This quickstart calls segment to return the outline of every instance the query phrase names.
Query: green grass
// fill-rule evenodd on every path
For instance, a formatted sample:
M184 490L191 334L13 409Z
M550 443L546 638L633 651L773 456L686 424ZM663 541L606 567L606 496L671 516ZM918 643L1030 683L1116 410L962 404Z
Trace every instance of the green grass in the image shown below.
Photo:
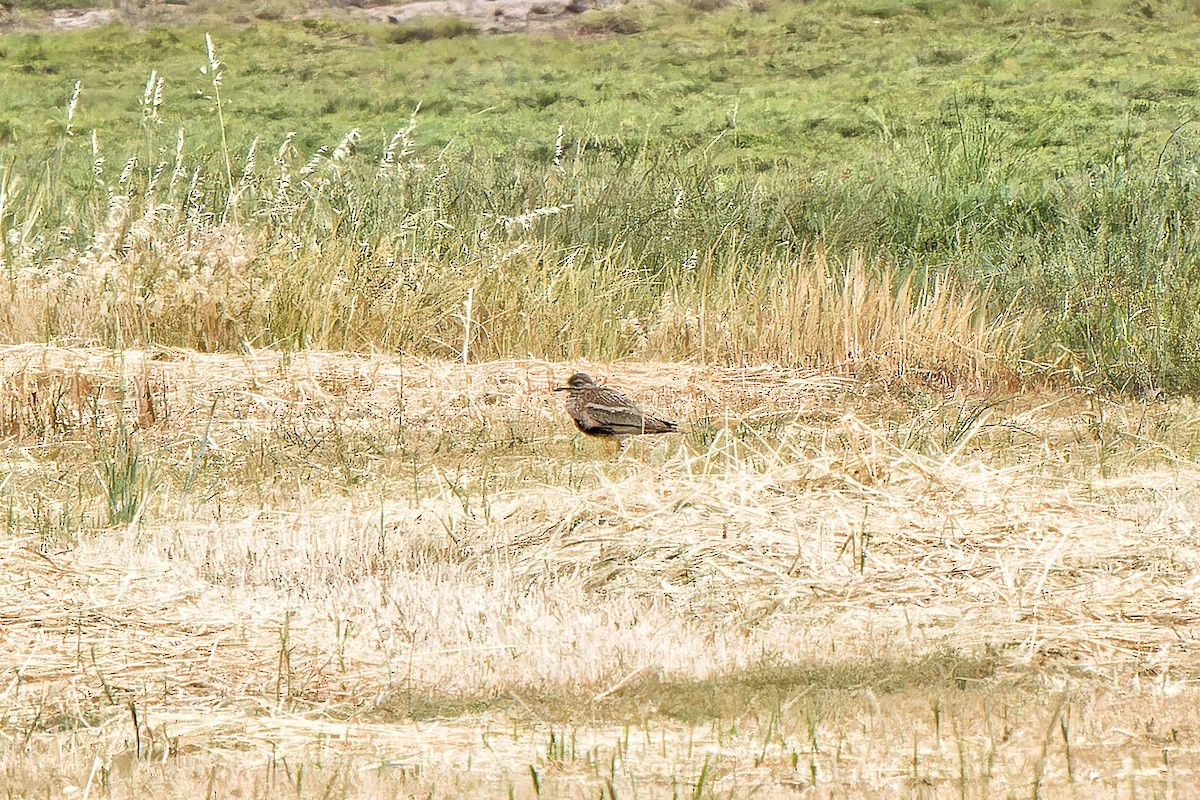
M9 295L23 311L0 322L7 338L151 342L212 350L256 346L380 347L461 356L463 303L473 296L474 359L530 353L553 358L646 356L835 365L860 358L854 349L834 355L832 342L794 337L803 308L746 319L764 300L786 290L794 264L833 283L859 258L881 291L905 289L910 304L951 289L974 314L972 325L1021 324L989 352L989 378L1065 376L1086 385L1191 390L1200 384L1200 275L1197 271L1196 77L1190 65L1200 21L1193 3L1013 3L851 2L653 5L582 14L572 23L579 35L441 36L437 24L422 24L427 37L339 18L186 26L13 33L0 38L0 136ZM56 286L64 271L84 275L78 255L119 264L79 294L112 294L103 307L33 308L31 275ZM962 329L948 329L907 366L937 372L971 348ZM378 164L394 133L408 128L402 163L380 175ZM205 32L215 41L222 81L206 73ZM159 103L143 93L151 74L164 81ZM335 161L330 155L352 129L360 135ZM82 85L72 115L67 113L76 80Z

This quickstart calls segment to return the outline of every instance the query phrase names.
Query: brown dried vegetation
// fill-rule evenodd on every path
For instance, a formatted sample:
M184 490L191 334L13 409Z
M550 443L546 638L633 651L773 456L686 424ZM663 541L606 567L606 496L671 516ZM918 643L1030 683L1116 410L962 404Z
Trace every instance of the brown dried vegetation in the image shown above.
M194 796L215 787L256 796L507 795L573 796L580 791L776 796L828 791L855 796L1079 796L1135 783L1153 796L1195 783L1192 632L1200 618L1195 537L1197 412L1189 401L1117 401L1094 396L976 395L911 381L886 390L826 373L653 364L559 364L529 360L477 364L330 353L246 352L241 356L16 346L0 352L7 533L0 551L0 663L8 679L0 758L8 783L36 796ZM682 421L683 432L614 457L575 435L550 388L581 366Z

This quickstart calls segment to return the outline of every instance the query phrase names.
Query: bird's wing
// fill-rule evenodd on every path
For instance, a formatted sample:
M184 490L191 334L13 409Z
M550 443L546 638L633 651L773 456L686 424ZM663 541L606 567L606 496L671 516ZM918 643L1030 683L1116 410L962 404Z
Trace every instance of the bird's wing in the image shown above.
M673 432L677 430L678 426L676 422L654 415L646 414L642 423L642 431L648 433L660 433Z
M639 428L644 417L643 412L632 399L621 393L611 389L603 388L587 399L586 408L590 416L599 424L606 427L630 427Z

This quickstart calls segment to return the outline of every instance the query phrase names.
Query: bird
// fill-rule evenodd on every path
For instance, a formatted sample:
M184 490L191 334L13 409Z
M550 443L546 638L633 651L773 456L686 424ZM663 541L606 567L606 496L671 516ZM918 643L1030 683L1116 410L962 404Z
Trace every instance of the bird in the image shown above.
M579 430L586 435L614 439L622 446L630 435L669 433L677 430L676 423L645 412L629 397L620 391L599 385L587 373L577 372L569 377L565 386L556 387L554 391L569 391L566 409Z

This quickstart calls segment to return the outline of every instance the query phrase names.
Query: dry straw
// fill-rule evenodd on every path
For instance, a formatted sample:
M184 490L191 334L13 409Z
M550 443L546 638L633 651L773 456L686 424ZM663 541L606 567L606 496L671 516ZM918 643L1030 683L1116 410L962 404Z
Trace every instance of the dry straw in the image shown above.
M346 794L417 790L443 781L463 792L502 795L517 782L566 795L605 784L597 763L622 762L614 787L710 787L780 796L797 785L897 797L915 779L977 793L1032 792L1036 764L1039 786L1112 786L1132 774L1120 759L1177 759L1151 782L1190 779L1190 742L1109 737L1106 726L1140 726L1139 707L1152 701L1157 726L1192 725L1193 635L1200 617L1195 521L1197 472L1185 453L1198 421L1189 405L924 394L901 403L834 375L655 364L456 363L381 356L246 351L242 356L25 347L0 350L9 533L0 545L0 648L6 768L37 793L65 792L66 778L39 776L30 758L48 759L84 787L96 755L104 773L138 775L153 762L181 785L254 785L269 753L332 780L320 752L352 766ZM642 442L618 457L576 436L550 388L581 367L682 422L683 434ZM118 416L160 468L138 523L109 528L86 510L97 498L72 483L72 462L96 433L113 434ZM656 714L674 693L766 669L803 666L809 682L783 683L772 723L754 713L735 730ZM70 539L47 539L32 500L56 501L55 480L84 507ZM579 722L607 708L645 718L644 729ZM937 681L936 663L990 665L965 671L956 695ZM844 671L865 676L842 685L842 711L818 701ZM909 665L872 679L879 663Z

